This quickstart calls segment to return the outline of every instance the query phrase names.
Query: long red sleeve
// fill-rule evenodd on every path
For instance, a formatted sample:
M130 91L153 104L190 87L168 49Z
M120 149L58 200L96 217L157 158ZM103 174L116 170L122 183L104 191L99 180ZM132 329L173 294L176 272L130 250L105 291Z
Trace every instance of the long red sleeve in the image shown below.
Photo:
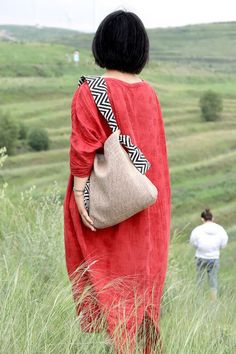
M90 173L92 168L95 155L97 150L103 147L103 144L107 137L110 131L108 126L104 127L107 124L102 116L100 120L97 119L98 113L96 106L92 103L93 99L86 83L76 90L72 100L71 111L72 128L70 140L70 168L72 176L87 177ZM104 132L107 131L107 134Z

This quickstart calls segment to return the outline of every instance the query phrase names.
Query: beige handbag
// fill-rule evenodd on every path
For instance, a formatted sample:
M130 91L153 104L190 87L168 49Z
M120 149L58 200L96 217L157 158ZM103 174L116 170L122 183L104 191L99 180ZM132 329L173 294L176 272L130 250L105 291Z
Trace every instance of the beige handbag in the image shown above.
M104 154L96 154L93 169L85 189L84 196L85 205L94 224L95 228L101 229L115 225L125 220L155 203L157 198L157 189L154 184L144 175L150 166L150 164L137 146L132 143L129 136L120 134L108 97L106 83L103 77L85 77L83 76L79 82L80 86L85 81L88 83L90 90L98 109L107 121L113 132L107 139L104 144ZM125 145L126 151L121 145Z

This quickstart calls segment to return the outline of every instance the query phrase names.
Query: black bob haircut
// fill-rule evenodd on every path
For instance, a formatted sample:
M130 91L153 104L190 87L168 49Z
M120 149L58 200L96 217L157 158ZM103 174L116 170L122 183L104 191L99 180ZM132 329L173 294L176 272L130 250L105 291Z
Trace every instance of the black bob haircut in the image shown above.
M126 73L139 74L147 63L149 58L149 41L147 33L143 24L139 17L134 13L121 10L118 10L105 17L99 26L95 34L92 45L92 51L97 65L103 68L120 71Z

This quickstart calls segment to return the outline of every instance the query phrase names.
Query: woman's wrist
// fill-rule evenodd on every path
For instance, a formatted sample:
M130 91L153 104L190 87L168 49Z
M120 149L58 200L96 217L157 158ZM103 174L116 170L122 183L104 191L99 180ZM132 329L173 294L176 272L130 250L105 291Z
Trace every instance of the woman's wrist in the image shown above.
M73 189L75 197L83 197L84 195L84 190L82 189L78 189L75 187L73 187Z
M85 190L86 184L88 180L89 176L87 177L80 177L74 176L73 190L76 196L77 195L83 195Z
M84 189L82 189L76 188L74 185L73 190L74 192L83 194L84 193Z

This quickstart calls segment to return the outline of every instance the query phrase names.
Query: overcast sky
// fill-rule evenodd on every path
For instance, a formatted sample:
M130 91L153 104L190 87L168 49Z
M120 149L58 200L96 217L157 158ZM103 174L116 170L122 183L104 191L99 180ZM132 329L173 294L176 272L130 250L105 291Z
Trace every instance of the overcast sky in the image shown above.
M236 21L236 0L137 0L127 0L123 1L115 0L0 0L0 24L21 24L36 25L69 28L93 33L101 20L110 12L122 8L135 12L140 16L147 28L159 27L178 26L190 24L229 21Z

